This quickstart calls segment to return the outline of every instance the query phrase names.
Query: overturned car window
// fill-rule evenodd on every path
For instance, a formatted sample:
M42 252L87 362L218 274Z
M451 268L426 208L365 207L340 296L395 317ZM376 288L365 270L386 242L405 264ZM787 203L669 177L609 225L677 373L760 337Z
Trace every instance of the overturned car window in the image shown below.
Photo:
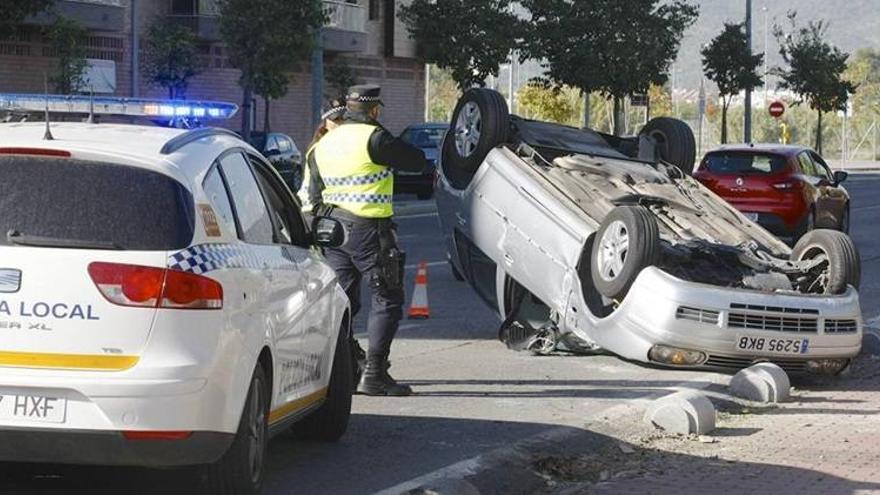
M141 168L66 158L7 156L0 159L0 245L14 245L22 243L24 239L40 239L32 245L45 245L45 239L51 239L55 245L74 247L103 246L128 250L167 250L184 248L192 241L194 229L194 209L192 195L183 185L168 176Z
M786 161L784 157L776 155L768 154L734 153L716 153L707 155L705 163L705 169L710 172L718 174L771 174L780 172L784 170L786 165Z

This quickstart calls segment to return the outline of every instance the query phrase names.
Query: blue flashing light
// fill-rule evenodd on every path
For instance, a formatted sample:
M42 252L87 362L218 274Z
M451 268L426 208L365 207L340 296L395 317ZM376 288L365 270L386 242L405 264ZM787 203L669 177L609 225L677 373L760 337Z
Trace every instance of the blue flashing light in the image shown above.
M220 102L146 99L117 97L94 97L75 95L11 94L0 93L0 111L19 112L43 112L48 104L50 113L88 114L92 108L95 115L140 116L172 121L176 118L185 117L219 119L229 119L237 113L239 107L233 103Z

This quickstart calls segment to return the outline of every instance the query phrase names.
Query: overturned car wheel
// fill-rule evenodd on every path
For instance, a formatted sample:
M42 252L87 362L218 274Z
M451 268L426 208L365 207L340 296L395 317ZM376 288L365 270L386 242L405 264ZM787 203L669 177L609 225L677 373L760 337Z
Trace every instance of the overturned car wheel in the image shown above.
M826 294L831 295L844 293L849 285L858 288L860 283L860 259L859 254L852 240L847 234L837 231L826 229L808 231L796 244L792 250L791 259L795 261L801 261L814 260L820 262L799 283L799 289L804 292L816 294Z
M686 174L691 175L693 171L696 157L696 145L693 132L685 122L673 118L661 117L650 120L639 134L651 137L655 142L661 159L680 168Z
M509 112L505 101L501 94L493 90L477 88L467 91L459 100L452 117L451 126L443 144L442 164L446 177L455 188L465 189L490 150L506 141L510 123Z
M655 218L650 211L641 206L619 206L612 210L600 225L593 243L591 261L591 277L598 292L608 298L620 300L624 297L640 272L646 267L655 264L660 251L659 242L659 229Z

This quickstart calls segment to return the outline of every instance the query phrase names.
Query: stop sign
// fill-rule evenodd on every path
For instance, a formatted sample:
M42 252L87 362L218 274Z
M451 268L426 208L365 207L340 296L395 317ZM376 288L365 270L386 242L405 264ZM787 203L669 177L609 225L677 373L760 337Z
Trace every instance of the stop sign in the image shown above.
M771 116L775 118L779 118L783 115L785 111L785 107L783 103L779 101L774 101L769 105L768 110Z

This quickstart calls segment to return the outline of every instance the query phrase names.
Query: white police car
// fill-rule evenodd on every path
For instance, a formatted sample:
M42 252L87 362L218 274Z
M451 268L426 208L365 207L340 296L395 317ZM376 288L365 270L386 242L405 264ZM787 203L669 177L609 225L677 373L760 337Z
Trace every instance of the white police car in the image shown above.
M286 185L261 155L231 132L220 129L184 130L121 124L51 123L52 140L44 139L45 123L0 123L0 461L152 466L195 466L208 493L257 493L261 488L268 437L292 426L307 439L335 440L346 431L351 405L352 375L348 336L350 330L348 300L314 245L339 245L341 226L326 218L313 235ZM89 101L66 98L68 111L81 112L86 105L112 114L216 117L233 114L236 107L196 103L181 105L143 100ZM0 94L0 111L34 110L32 98Z

